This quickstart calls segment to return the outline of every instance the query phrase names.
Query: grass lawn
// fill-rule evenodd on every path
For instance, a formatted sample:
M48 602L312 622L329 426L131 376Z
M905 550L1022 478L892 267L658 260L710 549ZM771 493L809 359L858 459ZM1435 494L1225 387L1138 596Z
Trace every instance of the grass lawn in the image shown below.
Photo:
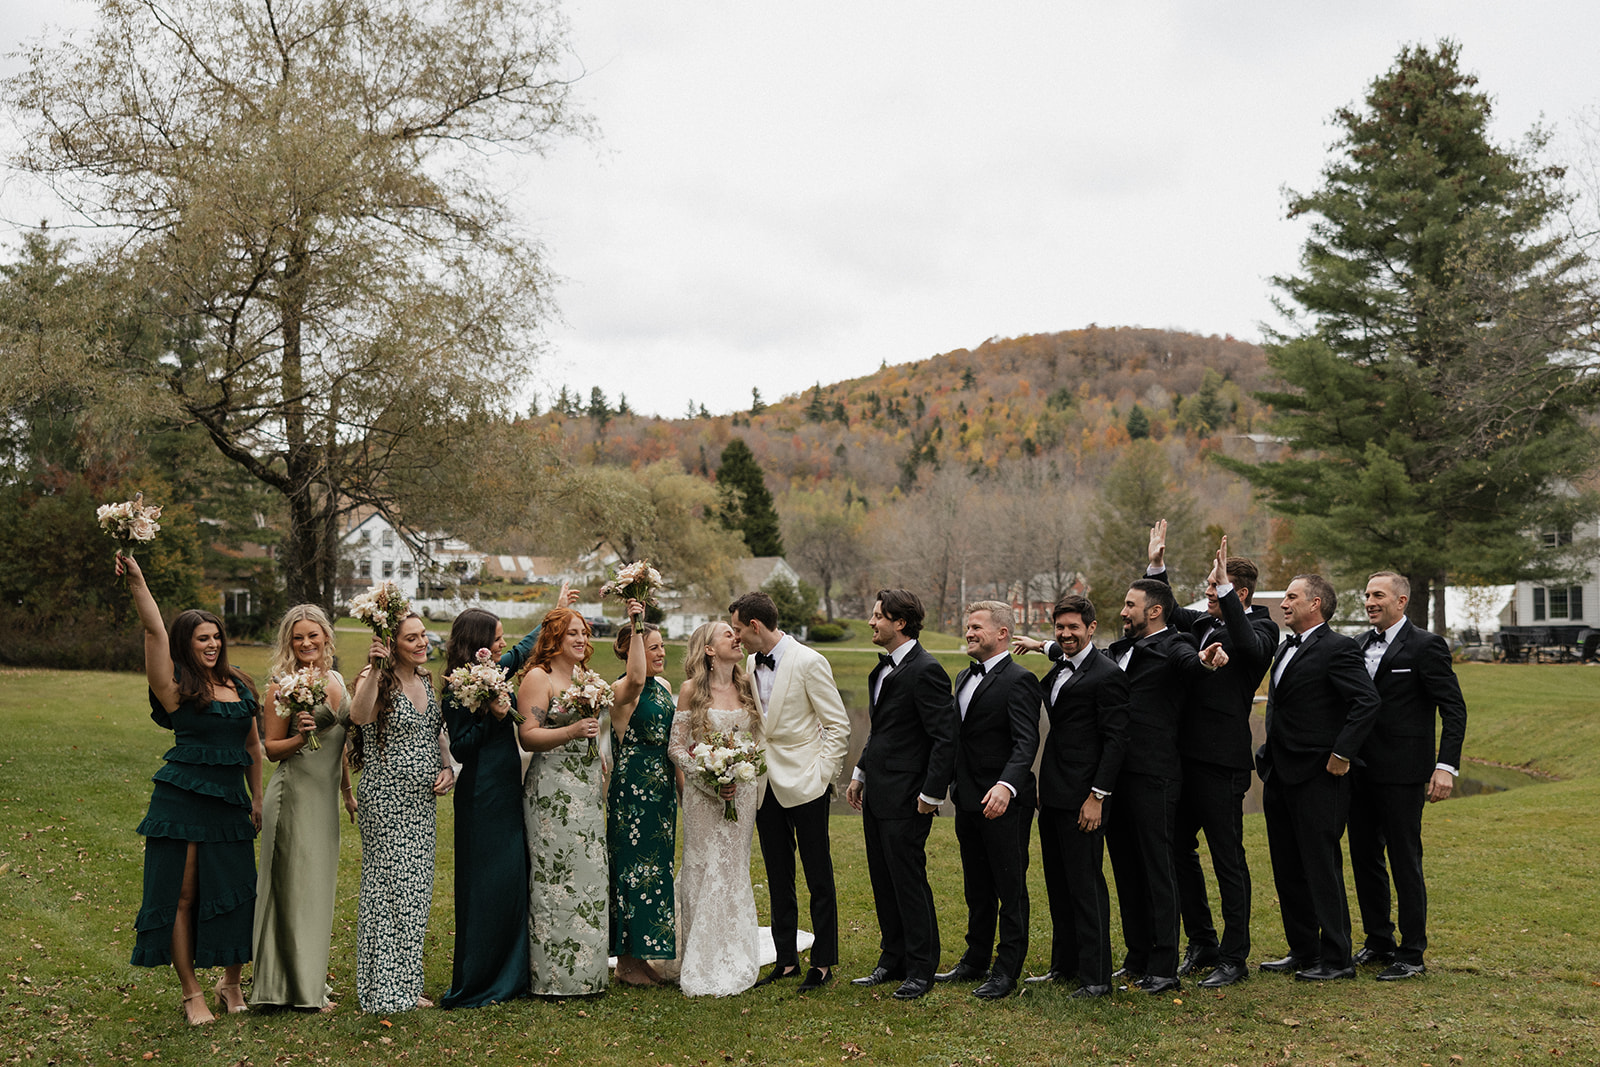
M799 999L790 984L716 1001L688 1001L673 989L615 989L600 999L562 1003L525 1002L462 1012L424 1011L378 1019L358 1012L352 990L359 840L345 834L331 968L341 1007L330 1015L237 1015L193 1031L181 1023L174 973L128 966L141 883L142 840L134 834L169 735L149 722L143 680L135 675L27 670L0 672L0 1056L6 1062L44 1065L136 1061L230 1065L551 1063L707 1065L728 1063L1081 1064L1372 1064L1599 1063L1600 969L1600 711L1594 699L1600 676L1578 666L1466 665L1460 672L1470 705L1467 757L1548 772L1561 781L1431 806L1424 817L1432 905L1428 977L1386 986L1370 979L1317 987L1263 975L1216 994L1188 984L1177 998L1124 994L1102 1002L1074 1002L1058 987L989 1005L948 986L908 1005L840 983ZM875 960L877 935L858 823L843 816L832 823L843 915L842 978L863 974ZM427 956L427 991L436 996L448 985L453 917L451 803L441 803L438 874ZM938 819L928 848L947 966L959 956L965 919L951 821ZM1254 871L1253 958L1284 951L1260 816L1246 816L1247 847ZM1050 934L1036 849L1030 884L1034 900L1029 970L1045 968ZM843 689L860 689L875 651L868 647L830 650ZM237 659L259 676L266 650L244 648ZM764 878L758 851L753 874L765 922Z

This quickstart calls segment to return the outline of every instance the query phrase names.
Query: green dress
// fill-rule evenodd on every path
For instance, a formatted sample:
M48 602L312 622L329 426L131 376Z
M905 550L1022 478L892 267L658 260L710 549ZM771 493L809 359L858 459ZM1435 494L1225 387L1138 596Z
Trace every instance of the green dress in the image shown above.
M254 923L254 964L250 1005L321 1009L327 1002L327 979L340 850L340 786L349 701L345 697L337 714L322 706L314 715L321 748L302 748L279 764L264 793L261 849Z
M146 838L142 904L135 923L136 941L131 963L138 966L164 966L172 962L171 938L190 842L198 842L197 890L194 959L196 967L231 966L251 960L251 926L256 885L254 829L245 772L254 762L245 746L256 714L256 700L242 682L237 682L241 701L187 702L169 714L151 692L152 720L174 733L175 744L164 756L166 763L151 779L155 782L147 814L136 830Z
M606 853L605 796L599 757L588 755L590 740L578 737L548 752L533 752L524 783L525 815L530 863L528 926L530 954L530 993L541 996L570 996L604 992L608 983L608 867ZM540 714L545 727L558 728L569 725L581 716L560 709Z
M672 959L676 954L673 865L675 859L677 806L674 769L667 751L674 711L672 694L660 677L647 681L623 738L612 737L615 761L608 792L608 840L610 860L611 954L646 960Z

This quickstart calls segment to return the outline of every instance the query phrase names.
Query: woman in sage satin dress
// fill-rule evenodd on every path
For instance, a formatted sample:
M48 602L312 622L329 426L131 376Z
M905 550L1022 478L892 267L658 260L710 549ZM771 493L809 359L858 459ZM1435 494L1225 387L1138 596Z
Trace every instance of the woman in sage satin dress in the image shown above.
M131 962L138 967L172 966L180 982L183 1012L191 1026L214 1021L194 970L218 965L226 969L216 988L221 1006L230 1013L247 1010L240 986L242 966L251 956L251 921L256 880L254 838L261 820L261 749L256 727L257 694L249 677L229 665L222 621L210 612L190 609L177 615L169 633L136 561L118 554L115 572L126 577L145 635L145 663L153 721L174 733L174 744L155 776L149 810L136 831L146 838L142 900Z
M253 1007L331 1008L327 979L339 860L341 787L352 821L356 810L343 760L348 710L343 681L334 669L335 645L332 625L320 607L306 604L289 608L281 622L268 675L274 680L264 699L264 750L278 766L266 788L253 934L254 967L250 1003ZM302 669L318 670L326 680L326 704L313 713L297 712L292 721L277 714L278 683ZM314 733L321 747L312 749L307 738Z
M674 869L678 786L676 770L667 753L675 705L672 692L660 675L665 665L665 645L658 627L640 622L622 627L615 644L616 655L627 663L627 673L616 684L611 720L614 766L610 778L607 801L608 850L610 865L610 952L617 957L616 980L629 985L658 985L661 980L648 961L673 959L676 954ZM643 615L643 605L629 601L629 618Z

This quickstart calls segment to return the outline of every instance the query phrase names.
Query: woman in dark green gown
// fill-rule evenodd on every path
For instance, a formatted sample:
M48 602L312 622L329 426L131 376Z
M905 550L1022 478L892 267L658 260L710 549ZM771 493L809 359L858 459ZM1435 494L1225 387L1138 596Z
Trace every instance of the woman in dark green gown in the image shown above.
M614 766L609 783L607 831L610 868L610 952L617 957L616 979L623 984L648 985L661 981L648 962L676 957L675 898L673 871L677 806L677 772L666 752L675 708L671 690L659 676L665 665L665 644L657 627L645 624L641 630L625 626L616 643L617 655L628 663L628 673L615 686L616 700L611 713Z
M230 667L221 620L208 611L190 610L178 614L169 634L136 561L118 554L115 572L125 574L145 633L145 660L153 720L176 735L164 767L153 776L154 786L147 815L136 831L146 838L143 899L135 925L134 965L153 967L171 964L179 979L185 1016L193 1026L214 1021L195 973L196 967L225 967L216 990L223 1009L233 1013L247 1010L240 986L241 966L250 959L256 876L254 838L261 822L262 752L256 728L257 695L247 675Z
M528 863L523 808L522 771L515 724L506 708L468 710L442 684L444 714L452 757L462 765L455 792L455 942L451 988L440 1001L443 1008L474 1007L508 1000L528 992L529 985L529 947L527 931ZM488 648L508 676L516 673L529 657L540 632L538 626L507 652L502 623L492 612L472 607L456 617L447 645L445 673L472 663L479 648Z

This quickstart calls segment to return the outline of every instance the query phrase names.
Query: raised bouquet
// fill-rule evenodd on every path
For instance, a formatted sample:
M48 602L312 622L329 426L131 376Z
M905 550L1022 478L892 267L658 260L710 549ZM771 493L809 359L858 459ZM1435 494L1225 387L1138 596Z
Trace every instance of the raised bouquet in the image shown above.
M401 622L410 611L409 600L392 581L386 581L370 591L353 597L348 604L348 614L369 626L380 639L386 643L391 642Z
M598 672L580 667L573 671L571 684L555 697L553 705L579 717L597 718L614 705L614 689ZM599 752L596 738L588 738L587 758L591 760L598 757Z
M121 547L118 551L131 557L133 544L144 544L153 540L161 527L157 521L162 511L161 507L142 505L143 495L140 491L132 500L98 506L96 514L101 528L117 541L126 543L129 547L125 552Z
M613 595L624 600L634 599L644 604L653 605L658 603L653 593L665 587L661 574L650 566L647 560L640 560L618 569L610 581L601 587L601 596ZM636 617L633 621L635 632L641 632L644 621Z
M690 750L690 756L703 782L716 792L727 784L752 782L767 771L764 749L757 744L749 731L712 732ZM735 822L738 818L735 799L724 800L724 819Z
M314 717L317 710L327 708L326 693L327 675L317 668L307 667L277 679L276 711L280 718L292 720L299 712L306 712ZM306 748L316 752L322 746L314 729L303 733Z
M475 655L475 663L459 666L448 674L446 682L450 692L462 706L472 713L487 711L503 699L510 704L509 714L515 724L521 724L525 717L516 710L512 695L512 688L503 670L488 648L479 648Z

